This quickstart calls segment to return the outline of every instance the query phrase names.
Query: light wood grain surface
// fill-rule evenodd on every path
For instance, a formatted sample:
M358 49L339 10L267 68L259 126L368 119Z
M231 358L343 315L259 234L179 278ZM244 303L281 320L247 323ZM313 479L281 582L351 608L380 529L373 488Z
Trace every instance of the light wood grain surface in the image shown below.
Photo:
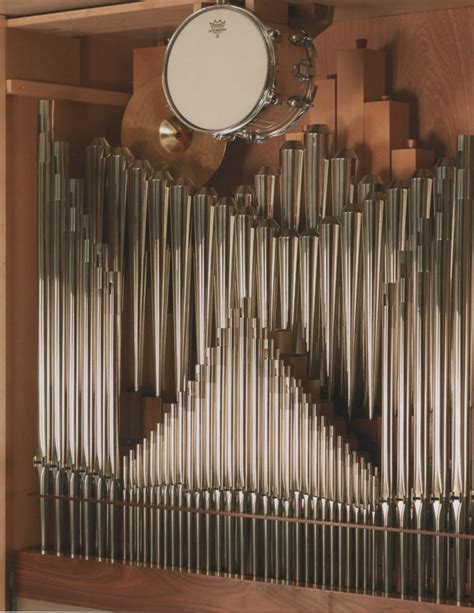
M336 23L315 41L318 53L317 74L324 75L336 72L337 49L353 48L357 38L367 38L369 47L386 51L387 57L387 77L386 94L392 94L393 99L410 102L410 136L418 139L422 147L433 148L437 155L454 154L457 133L472 133L474 129L474 38L472 34L474 27L474 8L457 9L343 22Z
M21 17L8 20L8 28L41 31L45 33L67 36L74 36L139 31L154 31L158 40L165 38L187 16L202 5L192 0L147 0L143 2L134 2L121 5L114 5L95 8L86 8L78 10L28 17Z

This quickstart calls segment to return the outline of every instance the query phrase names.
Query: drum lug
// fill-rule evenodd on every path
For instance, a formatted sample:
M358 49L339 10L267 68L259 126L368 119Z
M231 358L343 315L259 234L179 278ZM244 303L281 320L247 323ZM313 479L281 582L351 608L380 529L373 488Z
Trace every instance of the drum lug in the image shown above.
M276 42L280 42L282 39L282 34L280 30L274 29L269 29L268 32L269 37L274 41Z
M293 66L293 74L298 80L303 81L309 81L314 75L314 69L312 63L308 60L303 60Z
M304 46L309 44L307 43L313 44L311 39L308 35L303 32L299 32L290 36L289 41L290 39L290 43L296 46Z
M283 104L283 100L281 96L277 93L272 93L274 94L270 97L269 104L271 105L278 106Z
M293 96L288 99L287 103L290 107L298 109L302 109L308 106L307 102L305 98L300 96Z

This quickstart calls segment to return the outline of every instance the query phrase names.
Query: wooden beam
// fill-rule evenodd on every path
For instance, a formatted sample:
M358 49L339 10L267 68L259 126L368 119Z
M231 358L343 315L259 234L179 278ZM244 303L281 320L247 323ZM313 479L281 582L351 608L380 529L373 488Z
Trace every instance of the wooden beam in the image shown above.
M428 613L445 613L459 611L453 606L442 605L359 594L347 591L326 590L273 583L175 571L117 563L116 564L49 555L45 556L30 551L17 554L14 564L14 590L16 596L104 610L123 611L141 611L162 610L214 612L259 611L285 612L292 611L337 611L343 613L358 610L369 613L379 611L403 613L413 612Z
M7 233L6 222L6 92L5 84L6 72L6 21L4 17L0 17L0 609L8 610L6 587L7 583L6 572L6 427L6 359L7 354L6 347L6 300L7 296L6 285L6 237Z
M6 93L9 95L42 99L60 100L112 106L125 107L128 103L130 99L130 94L106 90L101 90L76 86L71 86L52 83L47 83L23 80L10 79L6 81Z
M365 161L364 165L366 172L380 176L385 184L389 184L391 177L391 150L404 147L408 139L409 133L409 114L410 108L408 103L387 99L364 103L364 151Z
M124 4L68 11L50 14L8 19L7 24L8 28L42 31L51 34L67 36L78 36L111 33L141 31L153 31L157 33L157 38L164 37L186 17L202 5L191 0L148 0L144 2L133 2Z

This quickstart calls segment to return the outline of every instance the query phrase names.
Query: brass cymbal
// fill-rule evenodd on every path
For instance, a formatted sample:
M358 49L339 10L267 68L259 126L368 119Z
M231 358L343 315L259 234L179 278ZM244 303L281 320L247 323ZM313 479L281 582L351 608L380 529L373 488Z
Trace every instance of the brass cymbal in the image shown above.
M204 185L213 175L220 166L226 150L226 143L203 133L190 130L182 125L167 107L160 78L154 78L138 90L132 97L124 113L121 132L122 146L129 147L135 156L149 161L154 168L159 169L165 167L172 171L174 175L190 178L197 187Z

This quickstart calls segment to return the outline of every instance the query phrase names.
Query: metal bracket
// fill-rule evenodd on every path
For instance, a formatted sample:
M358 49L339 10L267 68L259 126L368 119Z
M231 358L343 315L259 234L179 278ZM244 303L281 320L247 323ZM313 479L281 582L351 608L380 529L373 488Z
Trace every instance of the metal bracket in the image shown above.
M329 5L300 3L296 0L289 4L289 25L297 31L302 31L309 35L313 39L320 35L324 31L332 24L334 16L335 7Z

